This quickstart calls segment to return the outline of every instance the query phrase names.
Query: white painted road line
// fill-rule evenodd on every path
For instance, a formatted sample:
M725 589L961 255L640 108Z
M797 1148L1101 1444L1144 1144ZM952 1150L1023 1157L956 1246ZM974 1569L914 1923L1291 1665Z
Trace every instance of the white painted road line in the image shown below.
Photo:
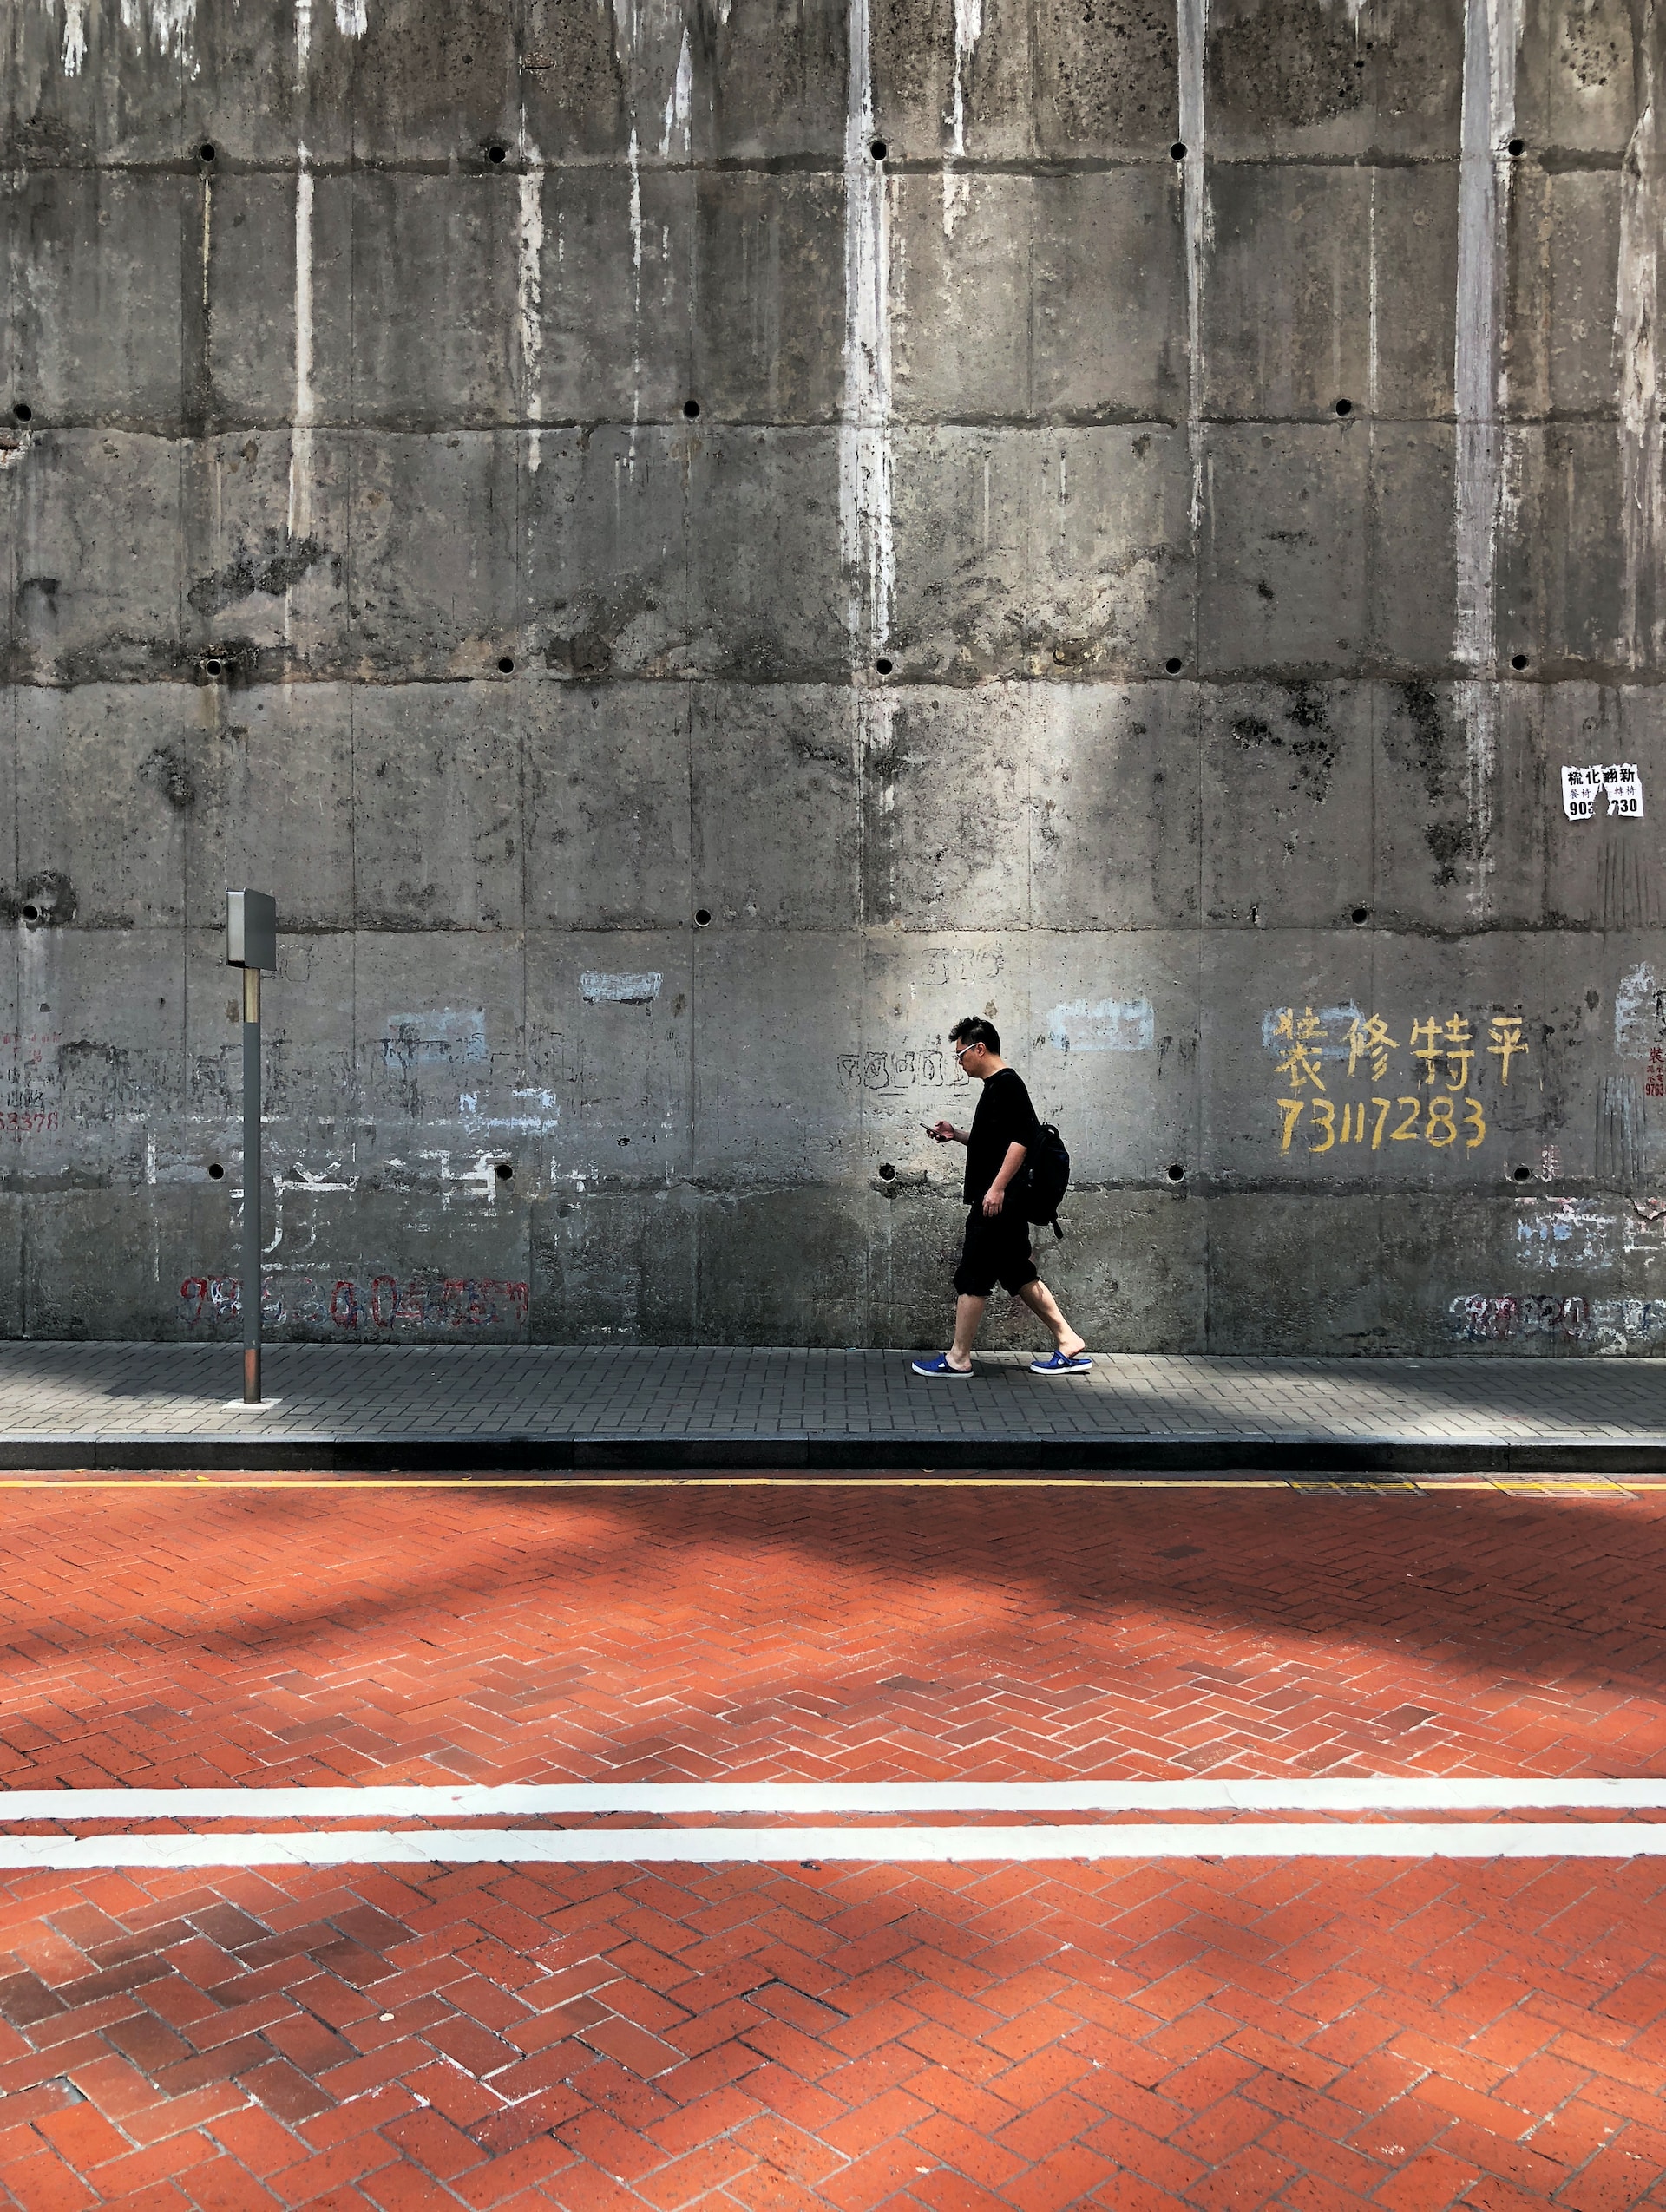
M1516 1778L1343 1776L1267 1779L1093 1782L780 1783L351 1786L0 1791L0 1823L39 1820L434 1818L594 1814L759 1813L827 1815L993 1811L1136 1813L1220 1810L1322 1812L1509 1810L1537 1809L1633 1810L1666 1809L1666 1778Z
M735 1863L1096 1861L1147 1862L1158 1859L1564 1858L1625 1859L1666 1855L1666 1823L1520 1823L1341 1825L1296 1823L870 1829L700 1829L586 1831L452 1829L0 1838L0 1869L62 1870L304 1865Z

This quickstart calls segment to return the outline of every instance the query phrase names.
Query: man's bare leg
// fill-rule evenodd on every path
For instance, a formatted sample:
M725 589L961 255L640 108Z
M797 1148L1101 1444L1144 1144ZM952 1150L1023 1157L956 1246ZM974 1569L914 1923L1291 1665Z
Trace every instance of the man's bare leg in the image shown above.
M953 1342L947 1356L951 1366L964 1369L970 1365L973 1345L981 1325L987 1301L986 1298L961 1294L957 1299L955 1326Z
M1017 1294L1049 1329L1060 1352L1071 1357L1085 1350L1085 1339L1071 1329L1052 1293L1045 1284L1037 1279L1023 1286ZM961 1299L962 1306L970 1302Z

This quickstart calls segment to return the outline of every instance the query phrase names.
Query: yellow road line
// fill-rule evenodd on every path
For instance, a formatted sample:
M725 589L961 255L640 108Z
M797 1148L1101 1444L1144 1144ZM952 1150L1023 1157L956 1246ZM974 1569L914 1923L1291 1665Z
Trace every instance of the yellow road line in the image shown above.
M1346 1473L1328 1481L1303 1477L1147 1477L906 1474L826 1475L548 1476L358 1476L185 1473L161 1476L70 1474L0 1477L0 1489L518 1489L599 1490L680 1488L779 1487L870 1489L878 1488L1172 1489L1189 1490L1286 1489L1305 1495L1331 1495L1342 1489L1366 1495L1430 1495L1447 1490L1492 1490L1512 1495L1630 1496L1666 1487L1666 1478L1628 1477L1624 1482L1601 1477L1400 1477L1377 1482Z

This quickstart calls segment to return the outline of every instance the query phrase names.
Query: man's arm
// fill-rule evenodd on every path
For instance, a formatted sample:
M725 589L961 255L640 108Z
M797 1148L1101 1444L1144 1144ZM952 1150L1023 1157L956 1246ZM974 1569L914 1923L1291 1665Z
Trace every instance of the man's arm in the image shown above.
M1022 1168L1027 1154L1027 1146L1015 1141L1009 1144L1000 1168L982 1202L982 1209L987 1217L998 1215L1002 1210L1006 1191Z
M946 1120L941 1120L931 1126L929 1132L937 1142L953 1142L965 1146L969 1143L970 1131L961 1131Z

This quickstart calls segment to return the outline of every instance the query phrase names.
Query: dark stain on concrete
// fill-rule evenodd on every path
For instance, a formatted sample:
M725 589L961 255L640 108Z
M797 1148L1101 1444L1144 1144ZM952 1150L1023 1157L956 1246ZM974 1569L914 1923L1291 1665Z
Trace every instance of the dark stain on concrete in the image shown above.
M1357 36L1345 9L1318 0L1267 0L1253 12L1213 24L1207 39L1207 81L1230 87L1231 105L1240 113L1253 113L1267 131L1311 127L1362 107L1366 95L1368 55L1365 39Z
M195 802L196 790L188 763L181 753L165 746L154 750L144 763L142 773L147 779L154 782L169 806L179 811L188 810Z
M1230 719L1228 727L1236 746L1243 752L1266 751L1286 756L1292 772L1291 792L1303 792L1317 804L1327 799L1338 747L1322 693L1312 683L1294 682L1285 685L1284 728L1278 729L1263 715L1246 711Z
M280 597L315 566L329 558L328 549L311 536L299 540L272 535L263 560L245 556L217 572L197 579L186 592L188 602L198 613L211 618L233 605L256 593Z
M14 890L0 890L0 919L11 923L22 922L28 929L64 926L75 920L78 907L78 898L71 880L62 872L46 869L26 879Z

